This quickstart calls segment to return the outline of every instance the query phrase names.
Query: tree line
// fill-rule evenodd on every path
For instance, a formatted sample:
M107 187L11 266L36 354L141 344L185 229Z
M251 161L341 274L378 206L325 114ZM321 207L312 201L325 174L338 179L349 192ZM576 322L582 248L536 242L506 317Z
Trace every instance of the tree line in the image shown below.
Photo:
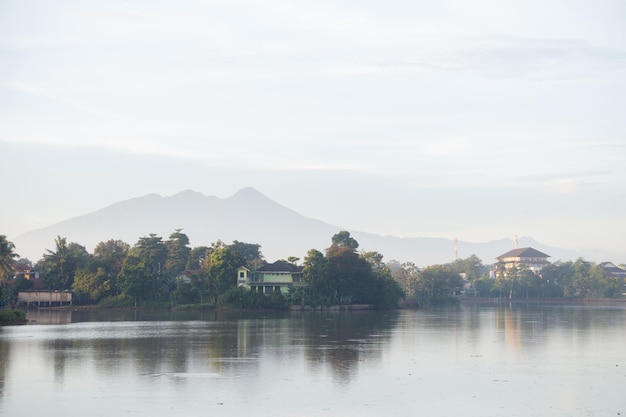
M265 264L260 245L236 241L229 244L219 241L210 245L191 248L186 234L177 228L166 240L155 234L142 237L132 246L120 240L110 240L97 244L92 254L85 247L59 236L54 240L55 248L46 252L33 268L42 275L44 289L73 291L75 303L109 306L137 306L141 304L166 304L170 306L185 304L226 305L245 308L285 308L289 305L323 306L349 304L368 304L380 307L395 307L401 299L408 305L423 305L453 301L460 295L486 297L513 298L549 297L568 298L580 297L595 298L620 296L624 283L605 275L601 267L580 259L574 262L549 264L538 274L525 267L505 268L503 264L487 266L475 255L446 264L429 266L422 269L412 263L384 262L382 254L374 251L358 251L359 243L345 230L332 236L330 246L323 252L313 248L307 252L302 265L304 285L292 287L286 297L279 293L268 296L236 286L236 270L242 265L253 271ZM0 234L0 279L6 288L4 299L15 300L18 292L32 288L34 281L23 279L7 281L17 257L14 246ZM291 256L287 262L296 263L299 259Z
M558 262L546 265L541 271L535 272L523 265L506 268L504 263L499 262L494 265L484 265L478 257L473 255L465 259L458 259L448 264L431 266L421 270L411 262L393 266L393 276L400 284L407 297L425 303L448 301L457 295L491 298L584 298L589 299L621 297L626 289L624 279L608 276L602 266L586 261L580 258L575 261Z
M254 271L265 264L260 245L236 241L229 244L219 241L210 245L190 248L188 236L178 228L166 240L155 234L141 237L132 247L119 239L98 243L91 254L83 246L59 236L55 240L55 248L46 252L33 268L41 274L44 290L72 290L76 304L100 304L104 306L137 306L141 304L166 304L172 306L183 304L229 305L239 307L284 308L291 304L318 306L355 303L372 304L382 307L394 307L404 294L382 261L382 255L374 252L357 253L358 243L345 231L332 237L332 243L324 255L315 249L310 251L303 264L305 286L291 288L287 296L277 293L270 296L237 287L237 269L242 266ZM15 299L17 292L33 288L33 280L17 278L9 287L8 297ZM6 257L8 266L16 256L11 245L11 257ZM294 263L298 258L290 257L288 261Z

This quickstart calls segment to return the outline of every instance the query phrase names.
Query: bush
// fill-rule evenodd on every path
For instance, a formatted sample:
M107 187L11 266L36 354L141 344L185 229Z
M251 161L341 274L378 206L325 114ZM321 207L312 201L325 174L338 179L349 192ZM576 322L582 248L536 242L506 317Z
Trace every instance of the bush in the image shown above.
M19 310L0 310L0 323L6 324L9 323L11 324L24 322L26 321L26 317L24 312Z
M104 308L125 308L134 306L134 298L121 294L120 295L114 296L109 297L102 300L98 303L98 306Z
M259 309L278 309L283 310L289 307L287 300L281 293L277 292L267 295L254 291L249 290L242 287L235 287L222 294L218 299L218 305L223 306L228 306L236 308Z

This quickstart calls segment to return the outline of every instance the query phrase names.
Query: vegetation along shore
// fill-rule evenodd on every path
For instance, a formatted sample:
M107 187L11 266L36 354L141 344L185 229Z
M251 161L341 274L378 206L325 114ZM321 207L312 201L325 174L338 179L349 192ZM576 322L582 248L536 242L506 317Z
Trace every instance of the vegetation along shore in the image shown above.
M384 261L380 252L359 250L359 244L346 230L335 234L326 250L310 249L302 262L296 256L270 263L265 260L258 244L234 241L230 244L219 241L208 246L190 247L188 238L180 229L174 231L167 240L154 234L142 237L132 246L120 240L101 241L91 254L80 244L59 236L54 240L54 250L48 250L35 264L27 259L20 259L13 244L0 234L0 302L2 307L14 306L20 301L19 294L29 291L70 292L72 308L95 306L102 308L168 308L309 309L326 308L353 309L363 305L373 308L422 307L434 304L458 302L460 296L466 302L482 300L518 300L542 302L557 302L563 300L620 299L624 290L624 275L610 275L601 266L579 259L575 261L547 263L538 271L521 264L511 266L500 262L487 266L475 255L445 264L420 267L410 262ZM0 318L4 322L21 321L16 310L4 309ZM626 272L621 264L617 270Z

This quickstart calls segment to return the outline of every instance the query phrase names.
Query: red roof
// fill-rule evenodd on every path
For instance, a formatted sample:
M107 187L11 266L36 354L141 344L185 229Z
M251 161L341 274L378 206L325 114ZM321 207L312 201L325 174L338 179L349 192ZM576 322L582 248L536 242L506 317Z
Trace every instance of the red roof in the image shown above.
M32 268L27 264L21 263L15 263L17 264L13 264L12 267L16 273L26 273L30 272Z

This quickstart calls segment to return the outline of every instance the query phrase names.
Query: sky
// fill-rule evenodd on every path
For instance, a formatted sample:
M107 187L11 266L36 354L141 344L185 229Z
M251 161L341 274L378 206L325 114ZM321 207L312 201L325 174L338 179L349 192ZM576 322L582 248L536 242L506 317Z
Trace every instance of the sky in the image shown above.
M0 4L0 175L3 180L0 198L0 234L12 237L105 207L116 202L153 193L169 196L188 189L225 198L245 187L253 187L275 201L304 215L350 230L406 237L442 237L477 242L527 235L545 244L571 249L610 250L626 261L626 27L626 3L620 0L428 1L299 1L295 0L179 1L3 0Z

